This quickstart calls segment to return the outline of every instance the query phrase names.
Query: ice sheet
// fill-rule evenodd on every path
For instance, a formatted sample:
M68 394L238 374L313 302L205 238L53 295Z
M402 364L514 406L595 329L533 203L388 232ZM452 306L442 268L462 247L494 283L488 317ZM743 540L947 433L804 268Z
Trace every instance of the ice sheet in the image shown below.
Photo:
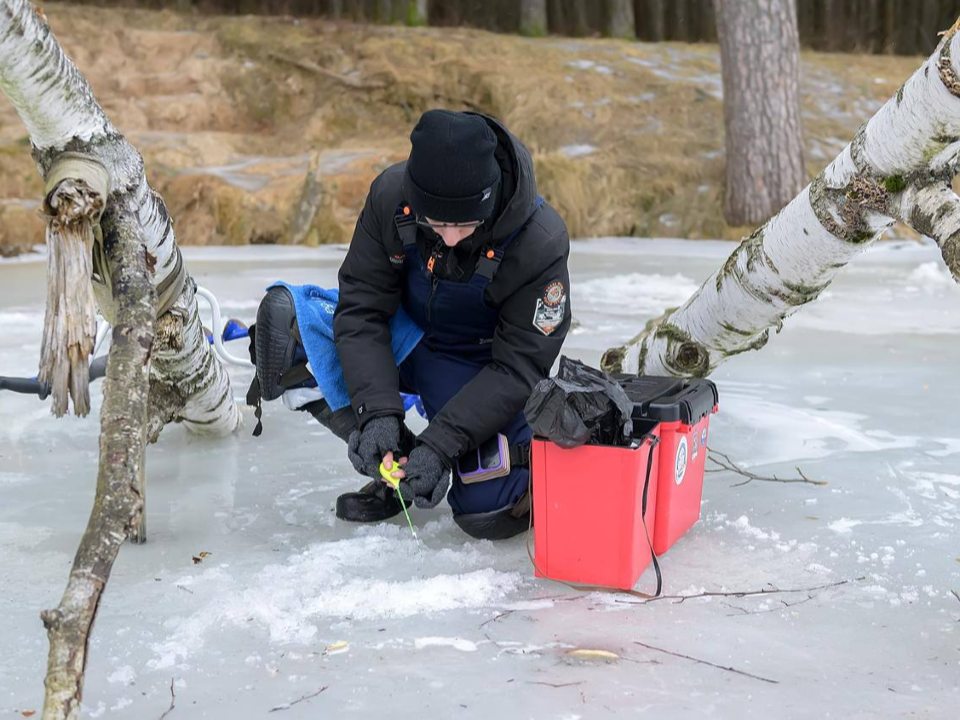
M514 718L701 717L951 717L958 703L958 651L960 564L956 542L960 511L960 433L953 422L960 384L959 290L944 278L935 247L888 243L859 258L815 304L791 318L763 351L736 357L717 371L721 411L712 424L711 445L757 474L793 477L797 466L826 486L751 481L727 472L708 474L701 522L663 558L665 590L675 596L779 589L797 592L663 600L642 606L629 596L581 592L533 577L523 537L499 543L473 541L460 532L445 507L413 513L426 551L420 558L402 519L369 528L335 521L334 498L359 484L339 441L306 416L268 403L263 437L250 438L251 421L239 436L210 443L171 426L148 452L147 545L122 547L93 632L84 701L88 717L157 718L169 707L171 680L177 693L173 718L259 718L282 706L279 717ZM38 613L58 602L93 496L97 457L99 385L91 418L55 420L37 399L0 392L0 716L41 707L47 644ZM606 239L574 244L571 301L579 326L564 351L595 365L604 349L634 335L650 317L679 302L715 270L734 246L728 243ZM189 270L219 297L227 314L251 322L264 288L276 279L332 285L343 249L257 248L186 248ZM43 312L43 264L21 262L0 264L0 374L34 374ZM572 648L609 649L618 661L573 659ZM236 398L243 398L249 371L232 371ZM638 588L652 588L648 572Z

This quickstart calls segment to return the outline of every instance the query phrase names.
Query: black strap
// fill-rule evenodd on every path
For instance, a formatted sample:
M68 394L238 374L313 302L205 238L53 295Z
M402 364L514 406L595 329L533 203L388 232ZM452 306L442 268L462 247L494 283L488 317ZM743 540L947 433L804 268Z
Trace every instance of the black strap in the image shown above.
M641 518L649 548L657 580L657 585L654 597L658 597L662 591L662 577L660 565L652 543L648 529L646 525L645 518L647 507L648 492L654 456L654 451L656 447L661 441L660 437L646 433L641 439L641 443L645 440L649 439L651 443L648 453L648 459L642 495L641 514Z
M415 216L410 212L403 212L409 209L409 205L401 204L398 209L395 215L395 225L404 250L411 246L415 246L417 239L417 226Z
M530 450L531 446L529 442L524 444L509 446L509 456L511 468L516 467L530 467Z
M255 374L250 386L247 391L246 400L247 405L255 407L254 414L257 420L257 424L252 433L254 437L258 437L262 434L263 428L261 419L262 415L262 398L259 377Z
M521 226L516 229L499 245L483 250L475 268L475 273L491 281L496 274L498 270L504 254L507 248L525 228L536 212L545 201L543 197L538 195L536 199L534 210Z

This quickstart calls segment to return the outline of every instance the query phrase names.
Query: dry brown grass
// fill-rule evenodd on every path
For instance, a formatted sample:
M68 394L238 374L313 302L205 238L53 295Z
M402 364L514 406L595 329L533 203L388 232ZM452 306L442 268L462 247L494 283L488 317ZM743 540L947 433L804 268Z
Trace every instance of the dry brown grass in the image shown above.
M564 216L572 236L621 235L737 238L747 229L728 227L722 219L723 151L722 103L719 98L719 62L716 46L559 39L536 40L463 29L386 27L275 18L191 18L166 12L47 6L46 12L65 49L87 75L110 117L143 151L151 179L163 190L183 243L226 244L285 241L286 216L304 181L295 158L313 150L322 154L324 202L308 242L336 242L348 238L370 181L387 165L406 156L410 128L424 110L434 107L477 110L501 118L533 152L540 191ZM803 54L805 127L809 171L818 172L919 63L915 58ZM0 198L38 198L40 187L18 119L0 104ZM214 168L252 157L268 158L247 172L267 179L254 189L216 176ZM22 233L0 228L0 244L22 244ZM571 147L590 145L593 152L577 156Z

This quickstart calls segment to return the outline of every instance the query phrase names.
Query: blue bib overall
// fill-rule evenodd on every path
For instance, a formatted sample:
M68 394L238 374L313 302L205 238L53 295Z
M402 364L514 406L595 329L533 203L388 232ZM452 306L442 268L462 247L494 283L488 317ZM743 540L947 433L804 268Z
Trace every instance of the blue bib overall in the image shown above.
M499 320L499 311L485 303L484 292L493 277L476 272L466 283L441 279L429 272L416 243L404 243L404 275L403 308L424 331L424 337L399 368L402 389L420 394L428 420L432 420L449 401L492 360L492 342ZM504 477L468 484L463 483L454 468L452 486L447 499L455 515L485 513L513 506L528 489L529 471L527 467L515 467ZM521 411L500 431L512 446L530 443L532 433ZM508 245L520 233L521 228L494 249L498 260ZM543 199L538 198L538 209Z

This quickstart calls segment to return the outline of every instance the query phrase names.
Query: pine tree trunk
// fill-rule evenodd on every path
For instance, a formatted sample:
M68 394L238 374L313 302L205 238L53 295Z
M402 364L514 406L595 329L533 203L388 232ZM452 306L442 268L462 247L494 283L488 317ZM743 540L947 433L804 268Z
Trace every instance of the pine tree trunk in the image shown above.
M656 320L627 345L606 351L603 362L604 369L653 375L706 376L728 357L765 346L771 329L781 330L785 319L820 295L840 270L898 220L938 242L945 265L960 284L960 201L951 184L960 164L960 40L955 27L944 38L937 50L858 133L854 139L824 171L776 216L744 240L725 263L684 305Z
M607 24L607 35L614 38L635 39L635 21L633 0L607 0L606 14Z
M864 33L864 40L862 44L863 50L872 54L876 54L882 52L884 45L882 31L882 0L866 0L863 5L864 24L862 30Z
M342 19L343 11L343 0L330 0L330 14L333 19L338 20Z
M570 4L573 24L573 34L579 37L590 35L590 29L586 0L570 0Z
M910 7L902 2L896 2L895 14L896 32L894 40L895 53L902 55L916 54L917 50L916 42L918 37L916 15L916 8Z
M931 52L938 42L937 33L944 28L938 27L940 21L939 0L920 0L917 28L918 33L917 42L918 51L925 54Z
M688 40L688 33L687 10L685 0L669 0L666 4L665 20L666 26L666 39L668 40L684 42Z
M724 215L728 223L735 225L753 224L764 221L780 209L802 188L805 181L799 102L799 47L794 0L715 0L722 62L724 114L726 133L726 180Z
M664 0L646 0L645 6L646 10L644 17L646 25L646 30L643 34L643 38L652 42L660 42L666 39L666 13Z
M521 0L520 5L520 17L519 30L520 34L535 37L540 37L546 35L548 26L547 17L547 0Z
M547 0L547 26L549 33L561 35L566 35L570 34L567 24L567 18L564 6L564 0Z
M712 0L700 0L702 16L701 21L701 40L712 43L717 42L717 32L715 10Z

